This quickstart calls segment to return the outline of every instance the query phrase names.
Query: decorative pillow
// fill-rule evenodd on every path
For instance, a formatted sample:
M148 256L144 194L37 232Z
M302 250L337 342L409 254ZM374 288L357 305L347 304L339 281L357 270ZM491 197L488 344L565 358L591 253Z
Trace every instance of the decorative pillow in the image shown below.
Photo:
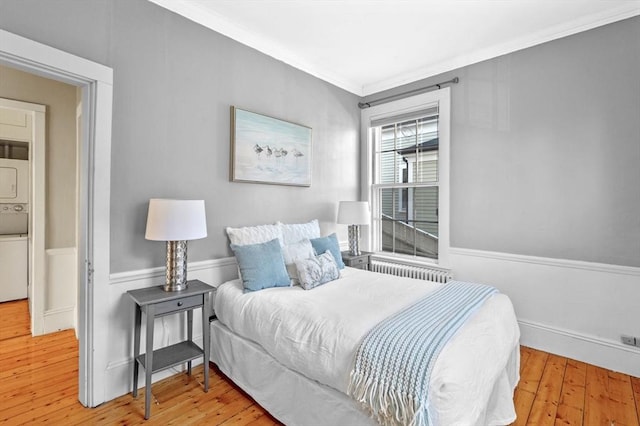
M305 290L309 290L328 282L332 281L340 277L340 272L333 256L328 249L325 253L306 260L299 260L295 262L298 273L299 280L301 285Z
M302 260L311 258L315 256L314 250L309 239L303 239L302 241L295 243L286 245L282 248L284 260L291 281L291 285L297 285L299 284L297 271L295 263L298 260Z
M228 227L225 229L230 240L231 244L240 245L255 244L267 242L277 238L282 246L283 237L281 227L277 225L260 225L254 226L236 228Z
M311 239L311 243L317 255L325 252L329 250L333 256L339 268L339 269L343 269L345 266L342 260L341 254L337 237L335 233L334 233L326 237Z
M274 239L265 243L242 245L231 244L231 248L234 252L239 268L245 292L255 291L267 288L290 286L290 280L285 265L281 247L278 239Z
M315 219L307 223L299 224L286 224L279 222L278 223L282 230L283 244L289 244L296 243L304 239L320 238L320 230L318 220Z

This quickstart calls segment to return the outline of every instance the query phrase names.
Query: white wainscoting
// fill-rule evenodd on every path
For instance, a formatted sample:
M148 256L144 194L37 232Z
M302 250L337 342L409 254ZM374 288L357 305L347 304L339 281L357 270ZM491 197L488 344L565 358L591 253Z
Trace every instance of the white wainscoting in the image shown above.
M622 333L640 336L640 315L636 305L640 299L640 269L506 254L454 248L450 250L454 279L488 283L497 287L512 298L522 333L521 344L640 377L640 349L620 344L617 336ZM134 303L126 294L128 290L163 284L164 278L164 267L112 274L108 304L111 315L111 324L105 324L105 332L109 334L110 347L108 357L110 361L107 367L106 398L110 400L131 391L133 358L133 325ZM188 269L188 279L197 279L214 286L237 277L237 267L234 257L190 263ZM177 316L168 316L156 321L154 342L159 347L174 343L186 337L185 321ZM194 340L201 345L202 334L199 311L195 311ZM181 370L177 368L154 374L154 383ZM144 378L141 374L138 385L145 386ZM141 349L144 353L144 327Z
M77 296L77 261L76 248L71 248L46 249L46 289L44 297L43 332L49 333L72 328L77 330L76 312Z
M104 325L110 344L107 358L105 399L110 400L132 391L133 353L134 302L126 293L130 290L164 284L165 267L110 274L109 299L105 302L109 306L111 322ZM206 261L188 263L188 280L197 279L215 287L222 283L237 277L237 265L234 257ZM160 348L186 339L186 321L183 315L170 315L156 319L154 326L154 347ZM194 311L193 338L198 345L202 345L201 309ZM184 369L187 364L153 374L153 382L159 381ZM145 352L145 331L143 326L141 332L141 353ZM145 386L144 373L140 368L139 387ZM194 361L192 365L198 365L201 361Z
M625 334L640 337L640 268L500 253L458 248L451 248L451 262L454 279L487 283L495 286L510 297L514 305L521 329L521 341L523 345L579 360L635 376L640 378L640 348L624 345L620 342L620 335Z

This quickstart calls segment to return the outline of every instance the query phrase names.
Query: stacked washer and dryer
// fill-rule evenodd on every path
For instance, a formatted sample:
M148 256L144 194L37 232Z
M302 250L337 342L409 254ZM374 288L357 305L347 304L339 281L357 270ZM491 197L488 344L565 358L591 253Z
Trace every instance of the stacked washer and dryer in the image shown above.
M28 265L29 193L29 160L6 158L0 158L0 302L28 298Z

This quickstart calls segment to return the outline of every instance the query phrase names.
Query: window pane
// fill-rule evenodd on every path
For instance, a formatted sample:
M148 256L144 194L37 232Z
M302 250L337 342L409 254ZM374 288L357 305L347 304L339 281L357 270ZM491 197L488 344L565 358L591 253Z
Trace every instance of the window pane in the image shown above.
M439 146L438 129L438 117L430 117L421 119L392 124L380 128L380 140L377 146L377 175L373 183L424 183L438 182L438 150Z
M386 188L378 190L381 202L381 238L383 251L434 258L438 257L438 188L433 186L428 188Z
M384 189L380 191L380 197L381 215L383 219L386 217L390 218L394 218L394 191L393 189Z
M401 123L397 125L397 136L396 149L400 150L411 149L414 153L416 148L418 139L417 130L417 121L412 121Z
M383 152L391 151L395 150L395 143L396 139L395 132L395 124L390 126L386 126L381 128L381 140L379 150Z
M429 187L427 188L413 188L413 202L415 225L419 232L426 233L436 238L438 237L438 187Z
M391 220L382 219L382 250L388 252L412 255L414 255L414 233L408 229L405 223L398 222Z
M403 165L402 161L402 157L397 155L393 150L389 152L384 152L379 155L380 159L379 170L379 178L378 183L398 183L398 178L399 170Z

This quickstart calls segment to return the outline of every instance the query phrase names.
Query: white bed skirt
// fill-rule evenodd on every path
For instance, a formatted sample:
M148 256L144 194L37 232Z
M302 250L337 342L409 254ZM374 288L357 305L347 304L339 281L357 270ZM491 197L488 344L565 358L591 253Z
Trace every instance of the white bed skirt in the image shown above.
M298 426L373 425L378 424L357 407L356 402L346 395L336 390L309 379L289 369L278 362L268 354L258 345L234 334L225 326L218 321L212 321L211 326L211 360L231 379L274 417L284 424Z
M211 326L211 360L235 383L278 420L286 425L296 426L375 425L376 421L368 416L355 401L343 393L308 378L280 364L257 344L234 334L225 326L218 321L212 321ZM516 345L502 374L496 383L484 415L486 421L482 424L507 424L513 420L513 413L500 413L495 403L506 391L512 395L519 376L519 346ZM496 423L496 419L503 419L504 423L500 422Z

